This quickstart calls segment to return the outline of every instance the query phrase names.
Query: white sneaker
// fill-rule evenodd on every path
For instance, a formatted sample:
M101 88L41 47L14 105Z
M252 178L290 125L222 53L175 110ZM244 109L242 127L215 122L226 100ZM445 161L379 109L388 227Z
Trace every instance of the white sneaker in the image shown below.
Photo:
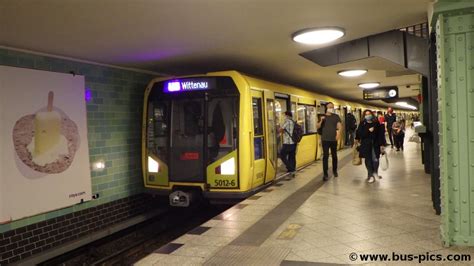
M374 183L375 181L375 179L372 175L370 178L369 176L368 183Z
M378 173L374 173L374 177L380 179L382 179L382 176L379 176Z

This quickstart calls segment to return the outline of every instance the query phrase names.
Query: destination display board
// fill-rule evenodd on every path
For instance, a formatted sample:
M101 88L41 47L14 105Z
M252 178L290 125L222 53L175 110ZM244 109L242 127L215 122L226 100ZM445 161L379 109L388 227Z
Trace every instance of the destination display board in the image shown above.
M363 99L366 100L379 100L397 98L399 97L398 87L388 87L388 88L368 89L363 90Z
M187 78L185 79L177 79L166 81L164 84L163 92L168 93L172 93L189 91L204 90L215 89L216 85L215 79L209 78Z

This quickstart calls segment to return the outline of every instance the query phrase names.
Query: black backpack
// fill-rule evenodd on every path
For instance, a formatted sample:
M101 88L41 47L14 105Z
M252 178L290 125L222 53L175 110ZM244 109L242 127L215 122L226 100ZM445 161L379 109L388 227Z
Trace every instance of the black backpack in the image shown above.
M303 131L302 126L292 120L294 126L292 134L290 134L285 128L285 132L290 136L294 143L298 144L301 140L303 136Z

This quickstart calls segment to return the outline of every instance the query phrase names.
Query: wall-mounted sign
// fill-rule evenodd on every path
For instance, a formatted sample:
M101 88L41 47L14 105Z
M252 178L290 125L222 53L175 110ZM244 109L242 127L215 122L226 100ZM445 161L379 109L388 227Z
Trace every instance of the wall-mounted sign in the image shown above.
M386 99L397 98L399 97L398 88L399 87L386 87L388 88L368 89L363 90L363 99L366 100L381 100Z
M187 91L206 90L213 89L217 86L214 79L206 78L190 78L188 79L179 79L171 80L167 81L164 83L163 92L167 93L171 93Z

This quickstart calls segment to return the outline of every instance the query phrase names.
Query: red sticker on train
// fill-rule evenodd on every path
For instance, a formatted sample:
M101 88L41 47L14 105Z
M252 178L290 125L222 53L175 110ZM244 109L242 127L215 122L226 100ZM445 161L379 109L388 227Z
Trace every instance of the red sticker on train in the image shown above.
M181 153L180 160L198 160L199 158L199 153L197 152L186 152L182 154Z

